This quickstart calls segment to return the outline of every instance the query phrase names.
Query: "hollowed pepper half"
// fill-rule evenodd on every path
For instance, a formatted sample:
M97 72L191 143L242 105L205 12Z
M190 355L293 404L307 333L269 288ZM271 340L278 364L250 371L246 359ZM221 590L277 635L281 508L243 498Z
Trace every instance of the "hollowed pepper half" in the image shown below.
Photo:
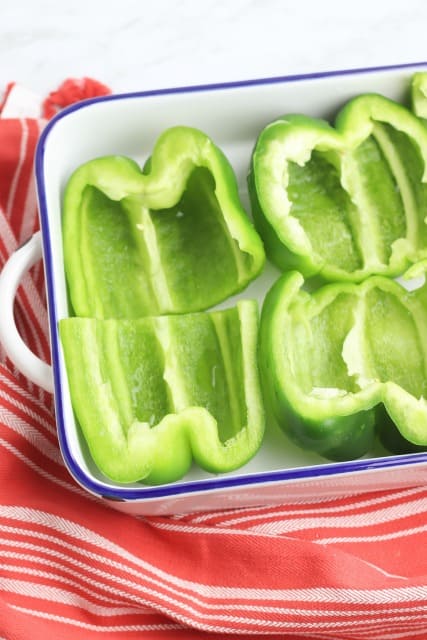
M425 121L427 120L427 72L421 72L421 71L413 74L411 82L411 106L414 113Z
M126 483L142 480L150 485L171 482L184 476L194 461L205 469L214 473L229 471L241 466L253 456L260 446L264 430L264 414L257 364L258 315L256 301L240 301L235 307L220 311L131 319L114 319L68 318L60 321L60 331L73 407L94 461L104 474L115 481Z
M168 313L184 313L207 309L245 288L261 271L265 258L262 243L240 202L235 175L225 156L203 132L187 127L175 127L165 131L159 138L143 171L136 162L126 157L110 156L94 159L80 166L72 175L66 187L63 206L64 262L72 308L76 316L104 318L131 318Z
M311 294L302 289L304 279L298 272L290 272L281 276L267 295L261 316L261 373L267 405L278 423L301 447L316 451L330 459L349 459L361 456L371 447L376 432L396 428L403 440L419 447L427 444L427 284L410 292L395 281L381 276L372 276L361 284L349 283L327 284ZM383 441L390 440L386 433Z
M409 265L427 257L427 226L425 221L427 206L427 131L422 122L405 106L377 94L363 94L349 101L337 115L334 127L324 120L296 114L287 115L268 125L261 133L254 149L249 178L249 186L255 223L264 241L267 255L282 270L296 269L306 277L317 275L327 281L360 281L373 274L395 276L405 271Z

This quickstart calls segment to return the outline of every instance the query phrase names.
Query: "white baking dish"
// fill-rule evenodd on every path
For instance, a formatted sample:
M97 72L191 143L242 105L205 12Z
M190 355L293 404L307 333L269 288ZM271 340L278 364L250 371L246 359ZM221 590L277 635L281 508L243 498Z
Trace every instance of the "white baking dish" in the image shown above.
M181 481L162 486L118 485L103 477L93 464L74 419L58 332L58 321L69 314L63 264L61 229L61 199L64 186L71 172L83 162L104 154L123 154L143 163L151 152L155 140L164 129L176 125L186 125L199 128L211 137L227 156L236 171L244 204L248 206L246 178L252 148L259 132L267 123L287 112L299 112L318 117L331 118L344 102L359 93L378 92L396 100L406 100L411 75L414 71L427 68L427 62L376 69L366 69L240 82L235 83L144 92L98 98L74 105L57 115L46 127L41 137L36 154L36 176L40 211L41 231L13 255L0 277L0 297L2 301L0 336L10 357L26 375L46 388L54 390L59 439L64 460L74 478L89 492L103 497L118 509L135 514L171 514L194 510L224 509L228 507L258 505L424 483L427 479L427 453L395 456L388 454L379 447L361 460L333 464L314 454L304 452L288 441L284 434L269 425L263 446L251 462L236 472L216 476L195 468ZM52 369L29 352L19 337L13 322L12 306L14 294L24 271L42 255L45 267L52 351ZM262 276L239 297L257 297L261 304L266 291L277 275L276 270L268 266Z

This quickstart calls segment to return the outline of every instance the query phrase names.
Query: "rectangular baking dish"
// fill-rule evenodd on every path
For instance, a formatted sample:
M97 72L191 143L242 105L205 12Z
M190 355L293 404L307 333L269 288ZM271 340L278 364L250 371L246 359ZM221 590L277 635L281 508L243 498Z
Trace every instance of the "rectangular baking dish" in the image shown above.
M343 103L359 93L376 92L397 100L406 101L410 77L414 71L427 68L427 62L374 69L352 70L213 85L168 89L103 97L76 104L60 113L46 126L38 145L35 165L49 312L56 416L61 450L67 467L78 483L88 491L107 500L115 508L134 514L167 514L268 504L289 501L311 500L329 496L424 483L427 479L427 454L389 455L378 447L362 459L349 462L331 463L317 455L300 450L272 425L268 425L264 442L258 454L247 464L236 472L216 476L195 468L181 481L162 486L118 485L103 477L93 464L74 419L58 332L58 321L69 314L63 264L61 229L61 199L65 183L73 170L83 162L105 154L124 154L143 164L150 153L156 139L163 130L174 125L186 125L201 129L224 151L236 173L244 206L249 210L246 179L252 149L261 128L282 114L293 112L331 119ZM277 276L277 271L268 265L261 277L238 297L255 297L262 303L265 293Z

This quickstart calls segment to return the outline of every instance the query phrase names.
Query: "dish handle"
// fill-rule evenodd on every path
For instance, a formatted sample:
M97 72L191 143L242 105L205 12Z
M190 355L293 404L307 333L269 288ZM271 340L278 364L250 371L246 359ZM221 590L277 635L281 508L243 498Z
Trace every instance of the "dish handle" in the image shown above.
M0 322L0 340L8 357L23 374L33 382L49 392L53 392L53 376L51 366L36 356L27 346L20 335L16 326L14 315L14 303L17 290L23 276L36 262L42 258L42 245L40 232L36 232L29 240L15 251L8 259L0 275L0 299L1 303Z

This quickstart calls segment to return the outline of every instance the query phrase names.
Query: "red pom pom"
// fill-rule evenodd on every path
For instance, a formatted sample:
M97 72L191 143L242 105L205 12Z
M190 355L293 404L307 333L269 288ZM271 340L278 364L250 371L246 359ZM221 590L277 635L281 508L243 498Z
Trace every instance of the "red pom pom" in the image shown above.
M50 93L43 103L42 110L42 117L48 119L52 117L63 108L67 106L83 100L99 96L112 94L110 88L103 84L91 78L84 77L79 79L70 78L66 80L60 85L58 89Z

